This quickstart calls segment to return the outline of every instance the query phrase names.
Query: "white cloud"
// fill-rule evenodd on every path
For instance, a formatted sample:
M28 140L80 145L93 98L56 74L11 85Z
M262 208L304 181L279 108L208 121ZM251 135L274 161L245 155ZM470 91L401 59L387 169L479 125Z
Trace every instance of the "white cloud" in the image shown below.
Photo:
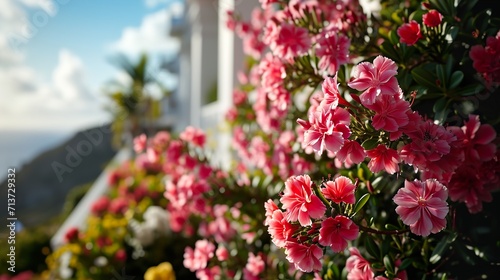
M67 50L62 50L59 54L59 63L53 73L53 81L54 88L62 99L72 101L80 99L89 99L90 97L87 85L86 86L83 65L80 59Z
M84 66L80 59L69 51L64 49L59 52L59 61L52 73L52 80L44 82L35 79L36 74L31 68L21 65L17 65L4 69L0 69L0 83L8 90L0 92L1 99L10 101L0 103L0 129L40 129L47 128L61 130L69 129L73 130L94 124L104 124L108 119L107 113L100 107L100 100L91 94L86 83Z
M146 53L150 54L155 53L171 53L177 51L179 47L179 43L177 39L170 37L168 33L170 29L172 15L170 10L160 10L160 11L150 14L144 17L140 27L129 27L125 28L120 39L111 46L112 51L118 51L129 55L136 56L141 53Z
M35 13L45 13L50 16L55 13L56 4L51 0L0 0L0 84L2 88L0 92L0 129L44 129L75 130L92 124L103 124L108 119L107 114L101 107L98 98L94 97L89 90L85 78L85 70L82 61L74 54L67 50L60 50L57 66L52 70L52 79L48 81L41 80L39 74L28 65L23 49L17 48L16 42L29 40L31 37L29 32L32 24L27 16L29 8Z

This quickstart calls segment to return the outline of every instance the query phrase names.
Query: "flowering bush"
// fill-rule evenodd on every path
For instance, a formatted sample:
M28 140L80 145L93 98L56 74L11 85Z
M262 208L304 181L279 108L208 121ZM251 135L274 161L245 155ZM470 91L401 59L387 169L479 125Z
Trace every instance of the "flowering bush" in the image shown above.
M232 128L234 153L238 156L228 171L211 165L206 153L205 133L190 126L177 137L163 131L151 137L139 136L134 141L136 159L111 174L112 200L102 198L91 208L97 217L125 217L127 231L114 234L127 241L126 259L139 260L152 252L163 234L169 240L181 239L183 247L174 257L199 279L352 279L475 278L495 275L500 269L499 241L500 229L495 218L500 182L500 165L497 145L499 86L500 21L478 1L381 1L382 11L373 15L366 15L357 1L339 1L261 0L248 22L229 10L227 25L242 38L248 59L246 69L238 74L241 85L233 92L234 107L225 115ZM151 278L167 266L159 263L170 261L178 278L182 268L165 254L159 254L144 277ZM79 234L69 231L68 239L72 247L82 239ZM120 250L119 246L104 252L108 260Z
M498 229L491 216L496 207L487 205L500 187L496 127L499 119L490 102L498 102L498 60L500 32L499 19L493 17L491 9L483 9L474 1L407 1L403 4L393 1L382 1L382 9L378 15L366 16L356 1L261 1L262 8L254 10L248 23L230 11L228 24L243 40L245 52L249 55L246 71L239 73L241 87L234 92L234 108L228 112L227 118L234 128L234 146L245 165L238 168L250 173L261 172L285 182L284 190L266 202L266 224L274 246L283 249L287 260L302 272L315 272L315 278L334 279L345 277L352 279L413 278L431 275L443 278L467 275L487 275L499 270L499 257L491 248L498 250ZM464 266L481 265L480 271L467 271ZM480 223L470 223L477 217L481 217Z

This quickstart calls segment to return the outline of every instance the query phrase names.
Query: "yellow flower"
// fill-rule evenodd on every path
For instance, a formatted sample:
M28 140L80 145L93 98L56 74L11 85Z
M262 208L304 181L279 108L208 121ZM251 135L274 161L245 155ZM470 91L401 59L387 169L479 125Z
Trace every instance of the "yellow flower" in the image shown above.
M150 267L146 272L144 276L144 280L175 280L175 273L174 273L172 265L168 262L164 262L154 267Z

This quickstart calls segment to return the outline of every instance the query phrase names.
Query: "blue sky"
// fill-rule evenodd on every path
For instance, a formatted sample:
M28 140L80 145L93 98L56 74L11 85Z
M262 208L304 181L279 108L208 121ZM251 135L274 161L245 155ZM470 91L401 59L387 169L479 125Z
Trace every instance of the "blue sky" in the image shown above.
M0 5L0 83L3 87L0 91L0 130L44 130L73 131L105 123L110 117L102 108L105 102L102 91L104 85L107 81L118 79L126 83L126 78L108 61L112 55L121 52L132 58L144 51L157 57L174 53L177 47L176 40L167 36L171 17L182 12L181 0L144 0L140 1L106 0L1 0Z

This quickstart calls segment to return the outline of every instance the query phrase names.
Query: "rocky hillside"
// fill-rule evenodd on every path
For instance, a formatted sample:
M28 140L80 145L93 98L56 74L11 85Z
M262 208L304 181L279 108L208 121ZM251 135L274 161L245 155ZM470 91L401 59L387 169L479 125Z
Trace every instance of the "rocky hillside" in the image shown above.
M91 182L97 178L103 169L116 153L111 146L111 132L109 126L101 126L78 132L72 138L58 146L42 153L20 169L16 169L16 191L15 195L16 203L16 216L24 226L29 227L40 224L60 213L67 195L72 188ZM0 219L5 220L7 216L6 206L7 190L7 181L0 183L0 191L2 199L1 205L5 205L5 211L0 211Z

